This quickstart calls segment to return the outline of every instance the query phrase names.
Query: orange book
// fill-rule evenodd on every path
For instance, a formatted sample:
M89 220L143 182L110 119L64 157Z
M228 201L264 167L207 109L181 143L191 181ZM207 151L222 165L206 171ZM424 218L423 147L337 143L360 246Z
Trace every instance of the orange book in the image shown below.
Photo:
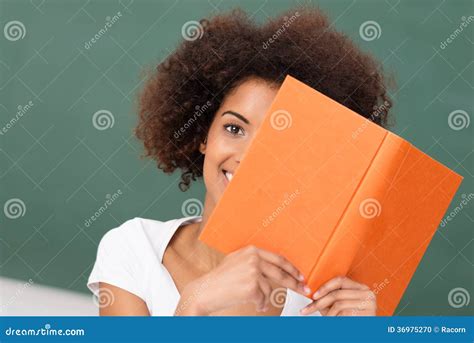
M283 255L303 273L312 292L309 297L324 283L335 276L344 275L369 286L377 296L377 315L392 315L451 201L462 180L461 176L422 152L405 140L370 121L292 77L287 76L238 168L200 235L200 240L226 254L250 244Z

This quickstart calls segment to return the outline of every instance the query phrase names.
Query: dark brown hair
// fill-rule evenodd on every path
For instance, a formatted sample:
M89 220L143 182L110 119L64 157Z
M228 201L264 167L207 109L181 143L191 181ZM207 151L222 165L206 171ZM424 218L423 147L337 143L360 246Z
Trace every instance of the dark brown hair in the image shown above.
M386 126L388 112L392 104L387 92L381 66L368 54L363 52L345 35L333 29L325 15L318 8L306 7L289 11L258 26L243 10L236 10L194 23L194 35L187 36L183 26L184 41L161 63L152 72L140 95L139 106L139 121L135 131L136 136L144 143L145 155L155 159L159 168L169 174L179 168L182 173L179 188L184 191L189 188L191 181L202 176L204 156L199 152L199 144L204 141L215 114L227 93L246 79L253 77L261 78L274 84L280 84L287 73L381 126Z

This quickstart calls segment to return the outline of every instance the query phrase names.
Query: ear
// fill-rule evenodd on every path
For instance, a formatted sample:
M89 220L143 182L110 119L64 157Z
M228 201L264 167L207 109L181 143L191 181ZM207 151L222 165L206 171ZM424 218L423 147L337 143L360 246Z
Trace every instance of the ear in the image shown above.
M207 136L204 141L205 142L200 143L199 151L200 151L204 156L206 151L207 145Z

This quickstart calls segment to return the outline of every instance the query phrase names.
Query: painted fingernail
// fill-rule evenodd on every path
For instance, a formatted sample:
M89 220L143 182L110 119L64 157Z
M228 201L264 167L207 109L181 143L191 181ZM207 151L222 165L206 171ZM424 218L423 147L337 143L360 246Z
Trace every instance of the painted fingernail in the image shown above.
M299 281L303 281L304 279L304 275L301 273L299 273L298 278Z
M304 287L304 292L307 294L311 293L311 289L307 286Z

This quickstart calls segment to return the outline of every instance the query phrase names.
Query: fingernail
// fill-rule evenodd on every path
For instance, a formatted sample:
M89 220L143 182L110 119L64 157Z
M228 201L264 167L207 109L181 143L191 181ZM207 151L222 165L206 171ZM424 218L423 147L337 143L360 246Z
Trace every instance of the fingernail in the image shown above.
M317 291L313 294L313 299L316 299L320 294L319 290Z
M307 286L304 287L304 292L307 294L311 293L311 289Z
M304 275L301 273L299 273L298 278L299 281L303 281L304 279Z
M307 310L308 309L304 308L300 310L300 314L305 315L307 311Z

